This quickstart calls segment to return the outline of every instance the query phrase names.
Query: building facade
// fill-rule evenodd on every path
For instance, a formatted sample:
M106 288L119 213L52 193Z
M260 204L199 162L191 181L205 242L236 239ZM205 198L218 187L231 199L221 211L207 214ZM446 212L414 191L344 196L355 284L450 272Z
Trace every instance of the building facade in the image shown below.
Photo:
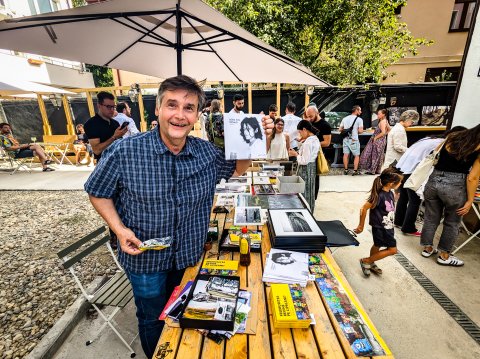
M402 22L406 23L413 36L419 38L425 38L434 42L429 46L422 46L416 56L410 55L402 59L395 64L387 68L386 72L392 74L381 83L401 83L439 81L454 81L458 80L459 73L469 29L471 25L476 2L475 0L408 0L406 5L397 8L397 12Z
M15 78L57 86L63 86L85 88L95 88L92 74L86 71L84 65L78 62L7 50L0 49L0 77L8 77L15 76ZM71 0L0 0L0 20L19 17L34 15L72 8Z

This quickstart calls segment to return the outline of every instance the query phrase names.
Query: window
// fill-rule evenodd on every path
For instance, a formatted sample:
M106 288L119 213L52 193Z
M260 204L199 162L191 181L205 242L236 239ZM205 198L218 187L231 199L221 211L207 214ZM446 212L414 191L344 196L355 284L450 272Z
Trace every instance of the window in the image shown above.
M34 15L51 12L54 11L58 10L58 7L56 3L51 0L28 0L28 4L30 9L31 14ZM53 2L53 6L52 8L52 4Z
M455 0L454 8L453 9L452 14L449 31L451 32L466 31L470 28L475 7L477 1L465 0Z
M460 71L460 67L440 67L438 68L427 68L425 76L425 82L437 82L454 81L458 81Z

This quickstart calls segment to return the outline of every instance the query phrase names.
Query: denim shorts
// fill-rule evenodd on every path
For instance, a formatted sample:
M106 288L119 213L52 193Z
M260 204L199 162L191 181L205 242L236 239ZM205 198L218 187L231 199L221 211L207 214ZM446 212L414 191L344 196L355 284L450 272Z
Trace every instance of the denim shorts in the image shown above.
M34 156L34 151L29 149L21 149L15 154L15 158L29 158Z
M352 153L352 155L357 156L361 155L360 154L360 144L359 140L354 140L350 138L345 138L343 141L343 152L344 154L348 154Z
M395 237L394 236L394 230L392 229L388 229L377 227L372 227L372 233L374 244L377 247L385 247L390 248L395 247L397 246Z

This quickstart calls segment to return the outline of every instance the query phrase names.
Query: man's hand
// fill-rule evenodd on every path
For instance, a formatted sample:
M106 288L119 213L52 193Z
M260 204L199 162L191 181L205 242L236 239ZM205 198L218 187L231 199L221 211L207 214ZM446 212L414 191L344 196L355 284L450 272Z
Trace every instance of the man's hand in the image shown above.
M272 133L274 126L274 122L269 116L265 116L267 117L262 118L262 125L264 129L266 134L269 135Z
M473 202L467 201L463 206L458 209L457 209L456 213L460 216L464 216L465 215L469 212Z
M137 255L143 252L138 249L138 247L142 242L137 238L136 237L133 231L127 228L126 228L121 231L122 232L116 233L117 237L120 243L120 244L122 251L128 254L133 255Z
M128 126L127 126L123 129L120 127L117 128L114 133L113 136L114 139L118 139L122 137L126 134L128 130Z

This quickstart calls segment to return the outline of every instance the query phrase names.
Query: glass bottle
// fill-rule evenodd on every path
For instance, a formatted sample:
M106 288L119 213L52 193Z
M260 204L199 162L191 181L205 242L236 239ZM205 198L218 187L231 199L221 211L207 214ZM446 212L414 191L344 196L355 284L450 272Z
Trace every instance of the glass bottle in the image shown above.
M251 262L250 245L250 236L249 236L247 227L243 227L240 236L240 265L243 266L249 266Z

